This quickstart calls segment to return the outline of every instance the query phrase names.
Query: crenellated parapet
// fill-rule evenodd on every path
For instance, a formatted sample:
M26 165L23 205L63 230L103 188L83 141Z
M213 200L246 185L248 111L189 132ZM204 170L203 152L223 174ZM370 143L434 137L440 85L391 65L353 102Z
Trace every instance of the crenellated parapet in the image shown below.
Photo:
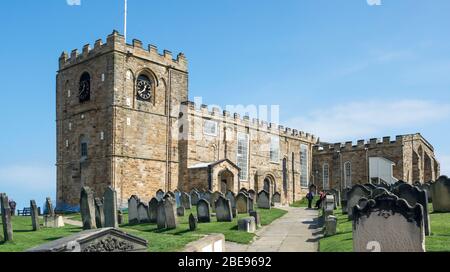
M237 113L231 113L225 110L220 112L219 108L213 107L211 111L208 106L204 104L198 105L191 101L186 101L181 104L186 107L188 113L205 119L209 119L214 120L220 122L224 122L251 128L257 130L280 135L281 136L294 138L302 140L308 142L313 143L317 143L317 138L312 134L301 131L287 127L277 124L254 118L250 118L248 115L242 116Z
M325 144L321 144L315 145L313 149L316 154L323 154L333 152L345 152L358 151L378 148L383 147L398 147L403 145L406 137L410 135L400 135L396 136L395 140L391 140L391 136L387 136L380 139L378 138L373 138L367 141L365 140L358 140L355 144L350 141L343 143Z
M113 34L108 35L106 43L105 43L100 39L96 41L93 48L88 44L84 45L80 54L78 48L71 51L70 55L66 52L62 53L59 59L59 69L61 70L88 60L100 55L111 52L119 52L127 55L141 58L155 62L165 66L169 66L182 71L187 71L188 67L188 62L184 54L180 53L174 58L170 50L163 50L163 53L159 53L157 47L149 44L147 48L143 48L143 44L139 39L134 39L131 45L126 43L124 36L117 31L113 31Z

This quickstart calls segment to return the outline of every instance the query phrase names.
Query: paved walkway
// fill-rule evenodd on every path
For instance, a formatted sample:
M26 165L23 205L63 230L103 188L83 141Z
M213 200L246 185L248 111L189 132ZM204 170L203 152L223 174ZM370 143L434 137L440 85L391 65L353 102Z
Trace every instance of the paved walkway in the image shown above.
M264 227L256 232L257 238L251 245L244 245L228 242L226 244L226 248L227 252L318 252L318 241L321 236L321 228L317 226L318 211L301 208L283 207L282 209L289 211L285 216L276 220L269 225Z
M69 219L65 217L63 217L64 223L70 225L81 227L83 226L82 222L81 221L73 220Z

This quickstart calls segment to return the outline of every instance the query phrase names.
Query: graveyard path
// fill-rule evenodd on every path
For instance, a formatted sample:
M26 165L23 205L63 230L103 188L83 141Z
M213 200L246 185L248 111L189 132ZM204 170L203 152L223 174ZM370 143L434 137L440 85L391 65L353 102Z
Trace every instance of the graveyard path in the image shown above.
M318 252L318 241L321 237L321 229L318 225L318 211L316 210L301 208L283 207L283 209L289 212L282 217L276 220L269 225L264 227L256 232L257 238L251 245L244 245L228 242L226 244L226 248L227 252Z
M64 223L70 225L81 227L83 226L82 222L81 221L73 220L69 219L65 217L63 217Z

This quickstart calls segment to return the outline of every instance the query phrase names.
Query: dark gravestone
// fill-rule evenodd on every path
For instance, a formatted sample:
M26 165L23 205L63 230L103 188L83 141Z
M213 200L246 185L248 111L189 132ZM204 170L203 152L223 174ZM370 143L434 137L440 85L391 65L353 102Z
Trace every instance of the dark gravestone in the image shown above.
M260 228L261 226L261 222L260 213L256 211L252 211L248 214L251 216L255 218L255 222L257 227Z
M139 223L138 214L138 206L140 202L139 197L135 195L132 195L128 201L128 220L130 225L137 224Z
M245 193L241 192L236 196L236 206L238 214L248 214L249 210L249 201L248 197Z
M178 225L177 218L176 213L177 215L176 208L176 204L174 200L172 199L167 199L164 201L164 205L166 224L166 228L169 229L175 229L177 226Z
M95 215L96 227L99 228L103 228L104 226L104 212L103 203L101 199L99 198L95 198Z
M217 191L213 193L211 197L211 203L210 203L212 206L212 211L215 212L215 205L214 205L217 200L220 196L225 196L220 192Z
M196 216L195 216L191 213L189 217L189 223L190 231L194 231L197 230L198 224L198 220Z
M176 196L173 192L169 191L168 191L164 197L165 199L168 195L169 196L174 200L176 200Z
M239 192L242 192L246 194L247 196L248 194L248 190L245 188L241 188Z
M352 218L353 209L358 203L358 202L361 198L365 198L369 199L371 195L371 191L364 186L358 184L353 186L351 190L347 192L347 210L348 216L351 220Z
M55 213L53 207L52 202L50 197L47 197L46 199L45 206L47 213L48 216L53 217L55 216Z
M11 216L15 216L16 212L17 203L15 201L11 200L10 202L9 200L9 204Z
M185 208L182 206L181 206L177 208L177 216L180 217L184 217L185 213Z
M374 199L369 200L363 208L356 204L353 210L353 252L368 252L374 250L378 252L425 252L425 245L423 225L423 208L419 203L411 207L406 200L399 198L391 193L387 193L378 196Z
M342 213L344 214L348 214L347 209L348 211L347 206L347 193L352 189L350 188L346 188L342 190L340 196L341 194L341 203Z
M192 208L191 197L189 194L183 192L181 195L181 200L182 206L186 209L190 210ZM197 201L198 203L198 200Z
M230 199L230 202L232 210L235 209L236 209L236 200L235 195L232 191L228 191L226 194L226 197L229 201Z
M251 197L255 200L257 199L257 194L253 189L249 189L251 190L248 190L248 195Z
M397 187L396 194L399 198L404 199L408 202L409 205L413 207L417 204L421 204L423 208L424 214L423 213L424 223L425 235L430 235L431 230L430 225L430 221L428 209L428 199L426 191L422 190L417 187L405 183Z
M211 221L210 206L210 205L207 200L203 199L200 199L197 205L197 210L198 222L203 223L208 223Z
M281 204L281 194L278 192L277 192L273 194L272 199L272 203L275 204Z
M257 203L258 207L258 208L263 209L271 209L271 202L270 195L267 191L263 190L262 191L258 193Z
M151 223L155 223L157 222L157 218L158 200L156 198L152 198L149 203L148 210L149 208L149 213L148 211L149 217L149 222Z
M84 186L86 187L82 187L80 197L80 208L83 225L83 229L86 230L92 229L96 229L95 212L94 194L92 190L88 187Z
M3 234L4 240L5 242L9 241L13 241L13 231L11 219L11 213L9 205L9 203L7 195L2 193L0 196L1 210L2 216Z
M373 190L378 188L376 185L369 183L365 184L363 186L370 190Z
M138 205L137 209L138 211L138 219L139 223L149 223L148 207L145 203L141 202Z
M249 212L254 211L254 198L249 195L248 198L248 200Z
M200 195L198 191L194 190L192 190L190 194L191 201L191 205L192 205L196 206L200 198Z
M33 231L36 231L40 229L39 218L39 214L37 206L35 200L31 200L30 203L31 215Z
M212 196L212 192L209 190L207 191L202 194L202 198L205 200L211 205Z
M157 191L155 196L158 201L161 201L164 197L165 196L165 192L164 191L160 189L160 190Z
M108 186L105 191L104 194L103 202L104 216L105 218L104 227L107 227L118 228L119 224L117 218L118 220L117 209L117 194L115 190L110 186Z
M220 194L214 205L215 207L216 213L216 217L218 222L231 222L233 221L233 217L232 212L230 201Z
M438 180L431 185L432 198L433 208L434 212L450 212L450 179L446 176L441 176Z
M160 229L165 229L166 227L166 220L164 202L167 200L162 199L162 200L158 202L157 209L157 228Z

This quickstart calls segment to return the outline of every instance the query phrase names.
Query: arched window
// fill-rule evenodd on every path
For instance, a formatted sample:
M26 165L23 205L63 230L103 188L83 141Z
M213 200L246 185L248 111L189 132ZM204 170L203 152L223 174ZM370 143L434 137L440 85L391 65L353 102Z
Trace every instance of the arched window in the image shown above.
M301 187L306 188L308 188L309 182L309 163L308 159L309 157L308 146L306 145L301 145L300 158L300 181Z
M136 84L137 95L137 99L142 101L146 101L148 102L152 100L153 96L153 90L154 86L153 82L147 75L143 74L142 74L138 76Z
M323 189L328 190L329 188L329 166L327 163L323 165Z
M90 73L84 72L86 73L83 73L80 79L79 86L79 102L82 103L89 101L91 96L91 78L89 74Z
M282 165L283 169L282 168L283 178L283 188L286 193L288 189L287 187L289 186L287 184L288 182L287 164L287 158L284 158L283 161Z
M80 138L80 157L82 161L86 160L88 157L88 141L87 139L83 134Z
M351 162L347 162L344 164L345 176L345 187L350 187L352 184L352 175Z

